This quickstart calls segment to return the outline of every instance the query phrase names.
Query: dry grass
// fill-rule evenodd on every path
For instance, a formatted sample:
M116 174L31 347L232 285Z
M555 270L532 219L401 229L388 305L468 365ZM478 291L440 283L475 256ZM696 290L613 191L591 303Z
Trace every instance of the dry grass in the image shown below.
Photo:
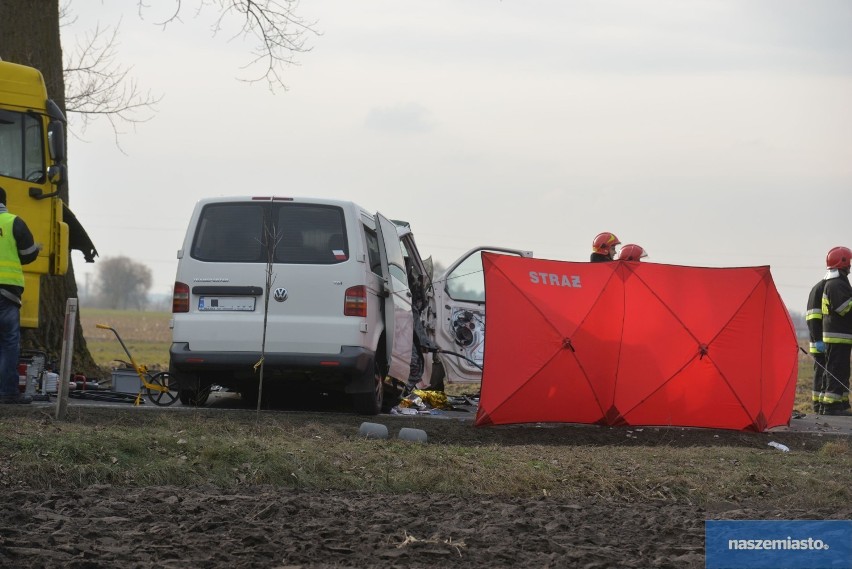
M425 429L429 444L408 443L397 439L368 440L357 435L361 417L339 413L314 414L242 411L224 412L210 409L154 412L147 409L71 407L67 422L56 422L39 408L14 408L0 417L0 470L4 486L48 488L102 484L121 486L195 486L208 483L225 489L261 483L310 490L357 490L374 492L543 497L570 500L592 497L623 503L656 501L700 506L717 502L750 503L798 508L829 506L850 501L852 491L845 482L852 467L852 451L846 438L823 438L801 433L758 434L694 429L633 429L580 426L534 426L474 428L470 422L384 416L376 419L386 424L392 436L403 426ZM766 445L770 439L785 443L792 450L785 454Z
M807 414L812 413L813 409L812 395L814 372L814 362L811 357L798 351L798 374L796 391L796 395L794 403L794 410ZM799 343L803 348L807 349L808 345L807 341Z
M168 351L171 341L171 331L168 324L172 313L164 312L148 312L125 310L94 309L85 307L80 310L80 320L84 335L91 354L96 363L103 368L108 369L116 366L116 360L129 360L113 332L96 328L97 323L110 326L116 330L137 363L146 365L152 369L168 369Z
M759 434L684 428L611 428L563 425L473 428L470 422L386 416L371 419L387 424L393 437L402 425L426 430L430 444L414 444L396 440L365 440L357 435L363 418L342 413L313 414L177 408L155 413L151 409L71 407L67 422L54 422L50 409L26 406L6 409L0 417L0 485L5 487L56 488L101 484L121 486L195 485L210 484L229 489L248 484L266 484L312 490L332 489L376 492L543 497L570 500L592 497L619 502L667 502L700 506L714 503L761 504L803 509L849 503L852 491L846 482L852 466L852 449L846 437L820 437L804 433ZM99 361L120 355L120 346L110 332L96 329L96 322L116 327L136 358L150 364L167 357L169 314L86 310L80 317L88 341L112 347ZM811 361L801 354L796 409L809 410ZM450 385L448 391L468 394L478 389L478 384ZM786 454L766 444L773 439L792 449Z

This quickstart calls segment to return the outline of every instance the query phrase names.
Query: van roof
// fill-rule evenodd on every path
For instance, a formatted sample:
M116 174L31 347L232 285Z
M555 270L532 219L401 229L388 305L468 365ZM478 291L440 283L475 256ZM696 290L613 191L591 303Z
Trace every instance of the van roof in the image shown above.
M262 195L220 196L216 197L204 198L198 201L199 206L211 203L245 202L262 201L267 201L332 205L344 207L354 207L367 213L366 208L349 200L343 200L328 198L272 195L266 194Z

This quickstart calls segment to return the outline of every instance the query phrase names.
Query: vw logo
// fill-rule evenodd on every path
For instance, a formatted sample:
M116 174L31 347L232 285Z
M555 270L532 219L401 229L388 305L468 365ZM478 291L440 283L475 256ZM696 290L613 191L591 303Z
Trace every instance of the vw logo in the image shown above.
M273 294L273 298L278 302L284 302L288 297L288 291L284 288L276 288Z

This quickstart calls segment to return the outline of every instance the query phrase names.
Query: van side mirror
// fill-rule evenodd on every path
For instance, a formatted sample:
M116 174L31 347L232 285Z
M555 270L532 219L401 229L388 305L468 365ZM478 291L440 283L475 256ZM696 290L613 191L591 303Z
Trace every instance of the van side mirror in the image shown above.
M62 162L66 159L65 136L63 123L57 120L52 120L48 125L48 144L50 155L54 162Z

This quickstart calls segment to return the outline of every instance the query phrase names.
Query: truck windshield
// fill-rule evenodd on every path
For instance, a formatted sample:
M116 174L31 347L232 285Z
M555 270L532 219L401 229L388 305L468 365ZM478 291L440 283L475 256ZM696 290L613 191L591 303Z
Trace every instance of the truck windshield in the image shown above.
M41 180L44 176L44 156L40 120L35 117L26 114L0 110L0 176L16 178L34 182Z

